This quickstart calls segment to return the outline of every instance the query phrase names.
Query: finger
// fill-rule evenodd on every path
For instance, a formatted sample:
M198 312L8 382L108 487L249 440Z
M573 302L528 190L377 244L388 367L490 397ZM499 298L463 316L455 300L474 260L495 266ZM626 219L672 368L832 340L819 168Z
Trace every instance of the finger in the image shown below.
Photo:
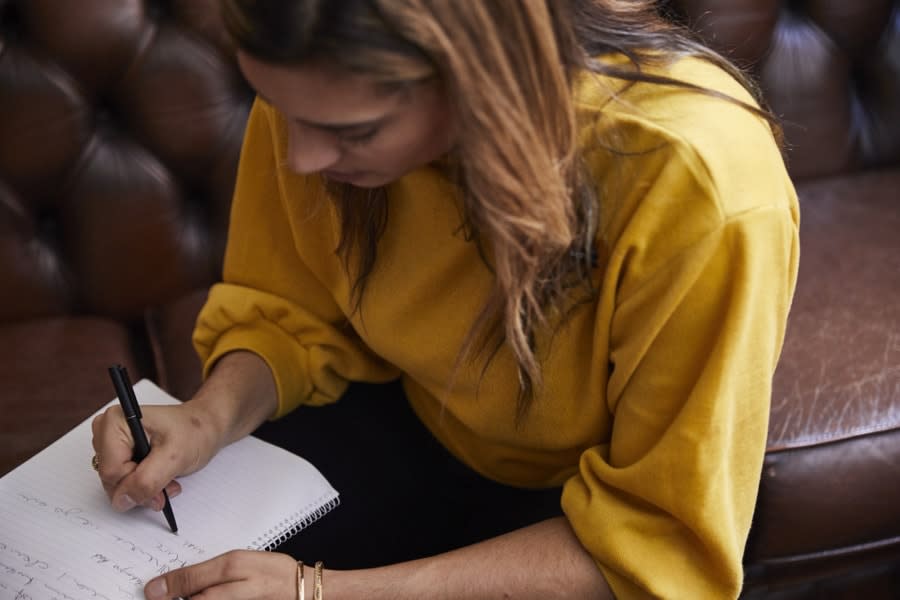
M201 592L192 594L189 600L255 600L261 598L273 598L269 595L261 594L259 587L249 580L240 580L210 587ZM296 600L292 598L289 600Z
M217 586L240 581L246 578L246 573L242 563L248 559L245 555L252 553L247 551L232 551L204 562L171 571L158 578L151 580L145 587L144 591L148 600L160 600L198 595Z
M141 504L155 511L161 511L165 504L165 496L160 492ZM181 484L176 481L171 481L164 489L170 500L180 494L182 490Z
M296 600L296 562L287 554L256 551L232 551L205 562L173 571L149 582L145 588L145 594L149 600L157 600L190 596L194 600L252 599L265 598L272 600Z
M177 481L172 480L165 488L165 490L168 495L170 499L176 497L182 492L182 488L181 484Z
M165 450L153 448L148 456L126 477L120 481L113 493L113 506L119 510L127 510L137 504L143 505L153 508L163 506L162 490L167 488L174 482L173 478L175 474L174 460L164 457Z
M133 471L134 465L132 459L133 443L120 407L112 406L92 420L92 445L99 460L98 474L105 487L116 487L121 480Z

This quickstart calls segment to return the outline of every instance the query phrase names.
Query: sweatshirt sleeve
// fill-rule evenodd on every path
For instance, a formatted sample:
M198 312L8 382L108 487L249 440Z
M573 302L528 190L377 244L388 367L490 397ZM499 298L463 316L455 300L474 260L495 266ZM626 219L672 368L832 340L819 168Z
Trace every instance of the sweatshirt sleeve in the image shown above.
M331 243L335 224L329 218L317 178L285 178L278 155L279 137L272 109L257 99L250 114L243 144L232 207L222 282L214 285L194 327L193 342L207 377L218 359L232 350L250 350L264 359L274 376L278 393L278 410L274 417L279 417L301 404L324 404L337 400L351 380L384 381L397 377L397 370L374 355L358 338L332 291L346 282L340 280L344 273L332 269L329 279L310 267L310 259L321 265L336 261Z
M737 597L742 583L742 557L756 499L766 441L772 378L781 347L785 324L795 282L798 255L797 212L790 191L778 198L726 214L719 204L712 219L684 219L708 224L686 236L658 224L640 236L645 248L621 250L621 259L606 279L616 290L610 309L610 370L606 400L613 424L609 442L582 452L577 472L564 486L562 506L578 538L597 562L618 599L665 598L719 599ZM659 214L680 193L690 200L674 210L688 210L711 195L681 175L661 181L665 199L656 206L651 198L644 210Z

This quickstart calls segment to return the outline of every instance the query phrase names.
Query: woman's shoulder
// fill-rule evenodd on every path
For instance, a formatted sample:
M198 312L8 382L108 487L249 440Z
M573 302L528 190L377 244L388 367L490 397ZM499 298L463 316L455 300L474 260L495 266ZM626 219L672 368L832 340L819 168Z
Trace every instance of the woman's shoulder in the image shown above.
M746 87L723 68L702 57L687 56L642 66L639 73L625 58L616 56L595 59L598 71L581 73L576 80L574 94L576 108L582 117L603 114L608 120L614 118L636 122L657 131L659 136L673 140L700 141L704 133L721 129L726 129L742 134L761 134L770 141L774 141L771 128L766 120L748 108L759 109L758 104ZM667 79L673 82L627 80L600 70L604 68L640 77Z
M606 75L585 72L578 78L575 88L575 102L581 124L580 145L589 169L600 185L615 181L619 189L648 186L648 181L666 169L681 168L721 218L775 203L787 206L793 201L793 191L770 122L750 109L758 106L751 93L727 71L703 58L685 57L667 63L642 67L645 74L669 78L700 89L689 89L682 86L647 82L632 83ZM621 58L598 59L613 68L628 69L629 63ZM613 194L603 194L605 202L612 205L625 200ZM694 208L698 208L696 193L690 200Z

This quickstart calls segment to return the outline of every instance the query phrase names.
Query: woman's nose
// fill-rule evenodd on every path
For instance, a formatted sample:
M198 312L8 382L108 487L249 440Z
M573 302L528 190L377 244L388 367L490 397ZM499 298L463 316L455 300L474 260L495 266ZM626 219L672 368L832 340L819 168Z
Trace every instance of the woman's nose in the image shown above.
M309 174L325 170L334 165L340 157L341 152L333 136L329 133L307 128L300 129L296 127L289 132L287 159L289 168L299 174Z

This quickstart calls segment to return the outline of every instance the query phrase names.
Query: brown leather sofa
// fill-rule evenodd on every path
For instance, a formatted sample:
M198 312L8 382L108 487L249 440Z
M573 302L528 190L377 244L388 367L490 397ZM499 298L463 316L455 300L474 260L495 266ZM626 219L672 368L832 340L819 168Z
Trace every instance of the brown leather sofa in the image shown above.
M134 378L149 377L178 397L188 398L199 383L199 365L188 340L195 314L220 271L234 170L252 94L236 69L212 0L0 0L0 474L12 469L114 396L104 369L115 361L125 364ZM671 0L660 7L757 75L774 111L784 119L790 169L797 182L802 204L800 279L783 356L776 376L769 443L756 518L746 552L746 598L900 598L900 57L900 1Z

